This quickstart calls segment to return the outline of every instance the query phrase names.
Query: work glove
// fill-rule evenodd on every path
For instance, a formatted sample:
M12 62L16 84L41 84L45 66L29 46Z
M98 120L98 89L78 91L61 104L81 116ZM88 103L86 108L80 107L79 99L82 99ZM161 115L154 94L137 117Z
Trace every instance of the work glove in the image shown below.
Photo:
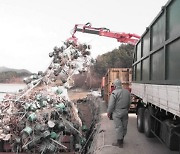
M112 113L107 113L108 118L111 120L113 120Z

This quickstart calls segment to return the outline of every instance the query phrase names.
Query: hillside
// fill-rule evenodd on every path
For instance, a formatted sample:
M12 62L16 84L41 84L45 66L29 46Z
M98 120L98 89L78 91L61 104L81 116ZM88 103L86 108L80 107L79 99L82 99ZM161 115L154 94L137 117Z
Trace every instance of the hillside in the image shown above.
M30 76L32 73L29 71L25 69L16 69L4 67L0 67L0 83L21 83L23 78L27 76Z
M0 73L3 72L12 72L23 73L27 73L31 74L31 72L25 69L15 69L2 66L1 68L0 66Z

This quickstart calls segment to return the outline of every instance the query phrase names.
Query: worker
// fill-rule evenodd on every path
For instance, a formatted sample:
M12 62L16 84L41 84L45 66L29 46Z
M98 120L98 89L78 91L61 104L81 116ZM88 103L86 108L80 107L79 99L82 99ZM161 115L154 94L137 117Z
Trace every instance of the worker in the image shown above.
M114 146L118 146L119 148L123 148L123 144L124 138L127 132L128 116L128 112L130 105L130 92L122 87L121 81L118 79L116 79L113 83L115 87L115 91L114 89L112 93L111 93L108 105L107 114L111 121L113 119L115 125L115 129L117 134L117 143L113 143L112 145Z

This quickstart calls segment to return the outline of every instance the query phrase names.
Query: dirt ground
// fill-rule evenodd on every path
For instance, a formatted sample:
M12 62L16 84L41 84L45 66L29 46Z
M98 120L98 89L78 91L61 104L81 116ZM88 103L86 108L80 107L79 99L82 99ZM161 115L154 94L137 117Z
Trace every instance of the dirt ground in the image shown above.
M72 100L76 100L84 98L86 98L86 97L89 93L89 91L87 90L77 89L73 89L75 90L70 90L68 91L68 95L71 101Z

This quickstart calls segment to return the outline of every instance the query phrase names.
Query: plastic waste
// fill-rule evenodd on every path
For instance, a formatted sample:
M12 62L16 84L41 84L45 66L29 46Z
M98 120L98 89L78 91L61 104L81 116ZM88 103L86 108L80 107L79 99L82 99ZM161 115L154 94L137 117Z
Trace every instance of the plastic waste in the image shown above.
M13 152L18 153L17 149L21 149L22 152L34 153L58 153L69 148L62 144L66 138L70 144L70 138L74 140L71 143L75 149L77 151L81 150L86 141L85 137L86 135L87 127L83 125L81 120L79 116L77 106L69 100L67 89L73 86L72 77L74 74L86 72L91 64L90 47L86 44L82 44L76 45L72 42L66 42L60 47L54 47L53 51L49 53L49 56L52 60L45 72L40 71L36 74L34 74L29 77L24 78L24 81L27 85L27 87L18 93L9 96L7 101L2 101L0 105L0 115L2 118L0 122L0 140L9 141L9 142L13 141ZM10 127L9 132L6 128ZM80 138L80 140L76 140L76 138Z

